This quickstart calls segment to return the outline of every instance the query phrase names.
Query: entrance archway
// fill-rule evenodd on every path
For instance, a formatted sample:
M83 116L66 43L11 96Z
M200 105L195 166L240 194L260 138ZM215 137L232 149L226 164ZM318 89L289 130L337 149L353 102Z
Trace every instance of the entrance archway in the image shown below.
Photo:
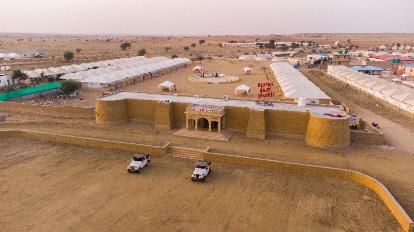
M195 130L195 122L197 122L193 119L188 119L188 128L187 129L191 130Z
M199 118L197 124L199 130L207 130L208 132L209 128L209 121L207 119L203 118Z
M211 124L211 131L214 132L218 132L219 130L218 131L219 123L216 121L212 121Z

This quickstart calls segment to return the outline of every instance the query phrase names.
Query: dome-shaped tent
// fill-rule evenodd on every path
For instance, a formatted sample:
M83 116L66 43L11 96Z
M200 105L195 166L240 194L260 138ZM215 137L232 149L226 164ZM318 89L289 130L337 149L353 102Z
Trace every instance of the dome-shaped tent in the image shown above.
M252 73L252 69L249 67L245 67L243 70L243 74L246 75L251 75Z
M176 91L176 84L170 81L166 81L158 85L158 90L161 91L168 91L172 92Z
M246 96L250 93L251 89L250 87L244 84L240 85L235 88L235 94L238 95Z

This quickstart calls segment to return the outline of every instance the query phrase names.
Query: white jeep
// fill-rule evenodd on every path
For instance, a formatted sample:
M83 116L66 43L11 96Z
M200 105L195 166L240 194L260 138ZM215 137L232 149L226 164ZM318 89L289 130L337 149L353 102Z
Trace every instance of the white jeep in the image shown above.
M135 154L132 156L132 160L131 162L127 168L128 172L133 173L138 172L136 173L140 173L145 166L146 168L151 161L149 154Z
M209 161L198 161L195 166L195 168L193 172L191 177L192 181L200 181L204 182L206 178L211 172L211 162Z

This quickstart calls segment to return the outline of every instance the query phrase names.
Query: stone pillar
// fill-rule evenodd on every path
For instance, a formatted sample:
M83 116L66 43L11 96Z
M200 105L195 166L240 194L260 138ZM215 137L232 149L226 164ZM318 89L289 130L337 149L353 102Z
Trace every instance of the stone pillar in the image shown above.
M266 137L266 128L265 111L262 109L250 109L249 114L248 124L246 130L246 136L250 138L261 139L265 139Z
M211 132L212 128L212 124L211 126L212 122L211 120L208 120L209 126L209 132Z
M198 131L198 117L196 117L195 120L195 131Z
M155 128L158 129L171 129L173 125L172 102L159 102L156 104L155 111Z
M218 131L220 134L221 130L221 118L218 122Z

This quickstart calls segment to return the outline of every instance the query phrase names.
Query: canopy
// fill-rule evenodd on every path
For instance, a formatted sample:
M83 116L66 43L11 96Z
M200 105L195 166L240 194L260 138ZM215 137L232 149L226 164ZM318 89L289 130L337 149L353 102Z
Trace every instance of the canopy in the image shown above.
M240 85L235 88L235 93L236 95L240 94L244 94L248 95L246 94L250 93L251 89L250 87L244 84Z
M247 75L251 74L252 70L250 67L247 67L243 68L243 72L246 76Z
M171 91L171 92L176 90L176 86L175 83L174 83L170 81L166 81L158 85L158 90Z
M284 62L277 62L270 65L271 68L282 90L284 95L286 98L298 100L299 98L314 99L326 99L330 100L330 97L328 96L314 84L309 80L300 72L288 63Z
M204 69L203 68L202 66L198 65L193 68L193 72L198 73L202 73Z
M397 78L392 79L392 82L382 79L377 78L373 79L368 75L359 72L350 68L343 66L328 66L328 75L338 80L345 82L351 86L378 98L404 110L414 113L414 108L404 107L410 104L414 97L414 89L404 85L398 84L397 83L401 83L401 79Z

